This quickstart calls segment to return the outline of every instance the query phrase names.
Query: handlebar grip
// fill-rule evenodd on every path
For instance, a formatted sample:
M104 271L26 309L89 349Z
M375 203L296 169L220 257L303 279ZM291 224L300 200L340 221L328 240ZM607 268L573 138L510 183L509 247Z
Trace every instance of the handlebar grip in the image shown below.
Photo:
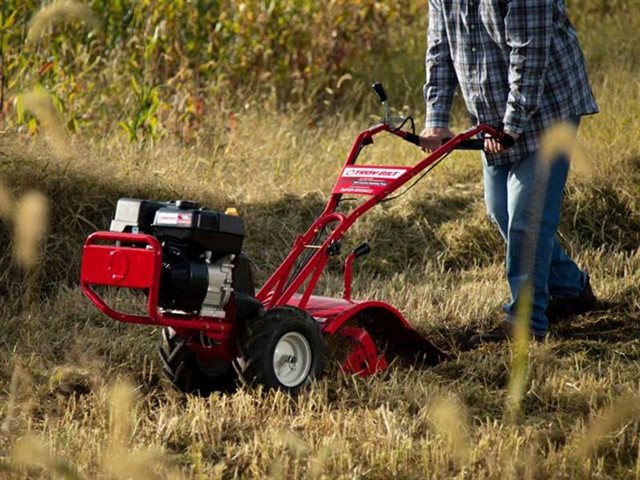
M485 139L479 138L473 138L462 141L456 148L456 150L484 150ZM514 138L507 134L503 132L495 139L508 149L512 147L515 143ZM442 144L444 144L452 139L448 138L442 140Z
M418 146L421 146L420 136L417 135L409 132L405 132L404 139L405 140L409 142Z
M480 151L484 150L484 139L475 138L472 138L464 140L455 147L456 150L480 150ZM442 140L442 146L453 139L449 138L446 138Z
M484 150L485 139L479 138L471 138L461 142L461 143L456 146L455 150L467 150L480 151ZM515 140L509 135L502 132L497 140L503 145L508 148L510 148L515 144ZM418 146L421 146L420 136L409 132L404 132L403 139ZM443 145L451 140L451 138L446 138L442 140L442 145Z
M356 258L367 254L371 252L371 248L369 244L365 242L356 248L353 252Z
M515 139L507 133L501 132L498 137L497 139L499 143L500 143L507 148L509 148L513 147L515 143Z
M467 139L460 143L456 148L458 150L484 150L484 139ZM418 146L421 146L420 136L409 132L406 132L403 138L407 141ZM441 141L443 145L451 140L451 138L446 138Z
M388 100L388 97L383 85L381 82L377 82L372 85L373 89L382 104Z
M456 150L484 150L485 139L468 139L461 142L456 148Z

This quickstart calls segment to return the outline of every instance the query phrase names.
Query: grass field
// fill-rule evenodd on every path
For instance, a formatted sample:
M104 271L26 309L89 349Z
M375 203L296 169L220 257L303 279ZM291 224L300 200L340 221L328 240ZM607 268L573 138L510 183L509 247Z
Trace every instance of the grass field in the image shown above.
M156 136L148 123L139 125L140 139L132 139L112 109L103 115L112 123L98 127L80 123L74 134L69 122L89 100L75 97L62 108L36 93L25 99L37 115L17 120L17 107L9 106L0 126L0 245L0 389L0 478L407 478L533 478L640 479L640 142L638 3L608 1L568 2L580 28L602 114L584 120L565 203L559 237L580 264L590 271L594 290L611 308L554 326L547 342L529 347L522 396L514 387L512 372L522 366L509 346L488 346L472 352L465 347L469 334L494 324L507 297L502 242L483 212L480 160L472 153L456 153L404 197L373 210L345 239L346 249L367 239L374 251L357 264L354 297L382 299L398 307L416 327L453 355L450 361L428 370L394 366L382 375L364 380L342 375L332 362L324 378L296 398L244 388L232 395L198 398L179 395L161 378L156 353L159 331L114 323L93 309L77 288L80 247L87 234L107 227L120 196L162 199L193 198L213 208L237 207L247 224L246 251L257 267L257 283L263 282L287 252L296 234L305 229L322 208L354 136L379 114L368 101L358 100L360 108L292 103L288 108L259 96L243 104L232 98L209 110L193 135L158 125ZM410 164L420 159L420 152L389 137L377 142L362 158L367 163ZM421 59L406 62L416 71L390 84L393 91L420 89ZM336 295L342 290L338 263L331 265L318 293ZM68 99L67 78L47 80L44 90ZM363 99L362 86L355 83L342 100ZM20 82L15 82L6 96L17 99ZM401 94L404 104L420 101ZM407 40L409 52L420 40ZM455 126L465 128L461 115ZM36 221L19 222L24 215Z

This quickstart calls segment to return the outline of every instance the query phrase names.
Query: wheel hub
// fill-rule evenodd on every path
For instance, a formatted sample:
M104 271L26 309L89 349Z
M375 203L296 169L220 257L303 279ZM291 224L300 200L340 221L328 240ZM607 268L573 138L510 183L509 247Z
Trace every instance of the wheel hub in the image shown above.
M298 386L305 381L310 371L312 362L312 356L311 349L307 340L303 335L297 332L289 332L281 337L276 346L273 358L273 366L276 377L281 384L290 388Z

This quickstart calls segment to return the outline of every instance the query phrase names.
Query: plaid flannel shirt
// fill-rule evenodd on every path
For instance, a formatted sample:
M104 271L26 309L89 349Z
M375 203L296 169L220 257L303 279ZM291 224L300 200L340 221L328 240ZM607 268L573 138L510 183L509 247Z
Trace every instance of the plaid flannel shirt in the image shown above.
M486 155L489 165L497 165L511 163L536 150L541 131L555 123L599 112L588 80L584 58L574 28L567 17L564 0L429 0L428 46L426 56L426 82L424 90L427 127L448 127L451 105L456 85L460 85L462 94L473 123L487 123L495 126L503 125L505 131L521 135L515 146L503 155Z

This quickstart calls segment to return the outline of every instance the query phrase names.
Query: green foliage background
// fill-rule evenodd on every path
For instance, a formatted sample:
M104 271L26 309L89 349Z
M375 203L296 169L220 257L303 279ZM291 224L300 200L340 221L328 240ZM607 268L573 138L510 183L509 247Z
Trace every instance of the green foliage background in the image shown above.
M101 26L93 31L85 25L63 24L46 33L38 43L26 44L29 20L43 3L37 1L7 0L2 5L2 35L7 87L11 95L40 84L53 95L71 130L86 128L103 130L111 128L109 120L117 118L139 130L130 132L133 136L166 132L181 132L198 124L208 108L216 108L222 104L235 106L267 101L282 109L294 105L317 109L331 106L336 94L344 98L346 89L357 104L361 97L361 85L384 72L387 77L404 76L399 64L407 64L407 51L414 51L424 34L425 8L416 1L376 2L371 0L316 2L306 0L266 1L161 0L157 1L94 0L89 3ZM415 77L420 75L420 60L416 57L414 69L410 72L415 90Z
M3 0L0 11L5 123L23 123L26 119L9 115L9 108L18 93L40 85L49 92L71 131L86 130L100 134L108 133L119 124L132 140L170 134L189 140L197 136L207 124L208 113L222 109L255 108L263 104L280 109L309 109L315 113L332 112L353 113L369 106L368 84L377 79L387 82L398 105L408 104L413 110L420 109L427 8L425 1L332 0L324 3L306 0L92 0L88 2L100 26L94 29L79 22L58 22L36 42L26 42L30 19L46 2L34 0ZM640 27L634 13L639 7L637 0L568 0L568 7L572 18L578 26L593 70L602 72L612 65L636 68L640 55L640 47L628 33Z

